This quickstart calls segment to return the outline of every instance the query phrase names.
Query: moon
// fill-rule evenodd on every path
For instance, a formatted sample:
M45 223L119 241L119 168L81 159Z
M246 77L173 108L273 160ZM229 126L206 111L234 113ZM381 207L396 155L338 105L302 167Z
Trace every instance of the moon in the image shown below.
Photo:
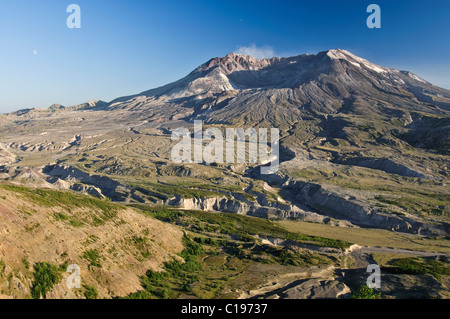
M33 50L33 54L36 55L37 55L38 51L37 53L37 50Z

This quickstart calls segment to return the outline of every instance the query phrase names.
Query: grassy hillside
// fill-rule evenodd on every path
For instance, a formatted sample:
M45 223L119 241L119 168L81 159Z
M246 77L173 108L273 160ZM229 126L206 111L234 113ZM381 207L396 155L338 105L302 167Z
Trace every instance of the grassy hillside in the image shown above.
M183 249L182 240L182 233L178 228L139 213L134 209L88 196L46 189L31 189L20 186L0 184L0 295L21 298L83 298L94 295L103 298L128 294L140 288L139 277L150 269L157 271L163 264ZM66 280L70 274L66 272L70 264L80 265L83 282L81 289L69 289L66 284Z

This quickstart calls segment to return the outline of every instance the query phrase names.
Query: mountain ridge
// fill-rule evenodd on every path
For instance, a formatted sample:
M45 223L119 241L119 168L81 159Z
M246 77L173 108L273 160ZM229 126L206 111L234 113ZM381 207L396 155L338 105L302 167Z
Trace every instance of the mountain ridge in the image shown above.
M409 93L420 102L430 103L447 111L450 111L450 91L436 86L423 79L411 72L380 66L342 49L334 49L312 54L303 54L291 57L278 57L258 59L248 55L239 54L232 52L223 57L215 57L195 68L191 73L177 81L139 93L116 98L109 102L94 100L74 106L67 107L68 110L111 109L126 108L122 103L133 104L133 109L137 103L129 103L133 100L139 101L140 106L154 102L168 102L191 99L197 104L201 104L203 100L220 95L230 98L237 94L254 90L287 89L293 90L304 88L299 94L290 94L293 99L300 94L299 104L305 104L314 98L319 101L325 99L332 100L337 96L341 98L347 98L362 86L374 86L379 90L392 94L400 94ZM18 115L25 114L32 110L46 110L45 109L26 109L8 113ZM57 107L55 103L48 109L58 111L66 107Z
M193 120L203 120L205 128L212 125L223 130L229 127L279 128L280 132L280 175L316 184L337 186L336 196L353 214L356 206L363 205L366 213L382 217L394 205L398 214L414 217L419 212L428 218L448 220L445 184L448 179L448 156L450 152L450 110L450 91L438 88L411 73L379 66L343 50L328 50L315 55L301 55L289 58L258 59L233 53L207 61L182 79L162 87L107 103L96 101L75 107L60 107L3 117L0 131L5 178L17 181L26 181L24 167L40 168L56 164L82 171L87 176L105 176L123 186L112 192L101 195L128 201L158 202L160 197L167 199L194 191L162 186L167 192L157 196L161 180L181 179L208 180L215 185L217 176L223 174L235 182L245 180L245 190L253 189L250 184L263 178L247 174L255 166L250 164L222 166L193 165L175 165L171 160L171 134L176 127L192 128ZM57 188L69 181L69 189L98 193L104 185L82 185L87 181L76 177L75 184L71 179L61 182L48 175L41 184L48 181ZM309 202L306 215L316 213L329 217L331 207ZM129 182L143 177L150 178L157 187L130 186ZM390 196L397 191L396 184L407 185L401 191L407 203ZM213 195L226 194L240 201L246 199L241 190L231 195L228 189ZM258 206L269 207L262 192L258 199ZM283 182L267 185L288 192ZM296 201L295 197L283 198L274 194L288 203ZM418 226L410 228L410 232L421 232ZM378 193L385 191L389 187L386 198ZM418 203L411 204L411 198L417 198ZM349 216L338 212L334 216ZM328 194L317 196L318 201Z

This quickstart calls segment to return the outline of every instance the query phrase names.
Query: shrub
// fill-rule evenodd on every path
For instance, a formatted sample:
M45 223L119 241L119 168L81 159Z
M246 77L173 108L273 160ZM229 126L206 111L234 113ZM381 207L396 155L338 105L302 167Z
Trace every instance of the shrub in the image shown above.
M89 268L92 266L100 268L102 267L100 263L100 260L101 258L99 254L96 250L91 249L84 252L82 256L85 259L90 262L89 267Z
M39 262L34 267L34 279L31 290L31 294L34 299L44 298L45 300L47 294L52 288L61 278L61 276L57 267L49 263L43 262Z
M155 299L155 297L150 292L143 290L145 291L139 291L135 293L133 293L128 296L124 298L118 298L121 299Z
M444 263L439 261L428 259L423 260L416 258L402 258L393 261L389 264L392 266L384 267L383 266L383 270L390 273L419 275L430 274L440 281L441 275L450 275L450 268Z
M218 246L218 245L217 241L212 238L199 237L195 237L194 240L196 243L201 244L212 246Z
M98 292L96 288L96 287L86 285L84 286L83 286L85 290L84 295L86 298L87 299L97 299L98 297Z
M375 294L374 293L373 289L368 287L367 285L362 285L357 292L356 292L352 295L352 299L381 299L381 293Z
M169 299L170 297L170 293L168 289L158 289L156 290L155 290L154 294L159 297L163 299Z
M68 220L68 216L62 213L55 213L54 215L56 220L60 221L64 221Z
M201 254L203 250L202 247L202 245L193 241L192 241L186 237L184 237L183 240L183 242L185 246L185 248L181 254L181 258L182 257L185 259L189 259L189 257L193 256L197 256Z

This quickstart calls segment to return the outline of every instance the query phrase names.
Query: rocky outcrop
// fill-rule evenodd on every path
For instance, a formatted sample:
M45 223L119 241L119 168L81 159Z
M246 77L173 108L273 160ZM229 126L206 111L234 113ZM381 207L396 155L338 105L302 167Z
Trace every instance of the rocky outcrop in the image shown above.
M333 224L337 226L353 226L349 223L344 221L339 221L331 220L328 216L324 216L310 211L305 211L294 205L272 202L268 202L267 205L263 206L255 202L241 201L226 197L196 198L182 198L179 196L174 197L161 203L173 206L179 206L185 209L210 211L215 212L226 212L252 216L256 217L274 219L292 219L313 222Z
M0 145L0 165L4 165L9 164L15 161L16 157L16 155L10 152L7 148L7 147L1 144Z
M177 195L173 198L161 199L160 204L182 207L186 209L210 211L227 212L263 218L278 219L294 219L306 221L333 224L337 226L354 226L382 228L394 231L425 235L444 235L448 233L448 225L443 223L434 225L420 221L409 215L404 216L387 212L378 208L363 200L326 186L276 175L265 175L260 177L273 184L277 184L282 190L287 203L274 202L260 199L256 202L249 201L242 197L230 196L203 198L183 198ZM61 164L49 166L43 169L44 173L62 180L72 182L71 189L97 196L105 196L117 201L124 201L130 198L139 202L146 202L141 198L133 198L138 196L133 190L106 176L91 175L70 166ZM145 196L144 192L140 197Z
M128 196L127 192L128 188L122 185L118 182L108 177L99 175L91 175L68 165L60 164L55 165L50 165L45 167L42 172L50 176L55 177L65 181L75 182L75 184L71 186L71 189L88 193L92 195L103 195L117 201L123 201ZM79 183L90 185L93 187L80 185Z
M412 215L403 216L381 210L373 206L365 199L359 199L342 189L338 189L306 181L293 179L280 173L278 174L265 175L259 174L259 169L252 169L247 172L252 177L261 179L267 182L269 185L278 187L282 189L284 199L294 205L305 206L305 205L318 214L340 220L346 221L357 226L379 228L402 232L425 235L447 235L449 230L449 225L443 222L439 224L431 224L415 219Z
M76 183L71 186L70 189L87 194L94 196L100 197L104 197L100 189L94 186L83 185L81 184Z
M308 279L300 282L298 284L294 284L276 293L276 296L281 299L336 299L342 297L347 297L351 292L350 288L343 283L333 279Z
M321 214L335 218L346 220L361 227L371 227L382 228L402 232L426 235L441 235L446 233L445 225L430 225L407 216L400 216L377 210L367 203L350 196L332 191L334 190L324 188L322 185L298 180L290 180L283 185L283 188L287 190L295 196L294 201L299 201L313 208Z

